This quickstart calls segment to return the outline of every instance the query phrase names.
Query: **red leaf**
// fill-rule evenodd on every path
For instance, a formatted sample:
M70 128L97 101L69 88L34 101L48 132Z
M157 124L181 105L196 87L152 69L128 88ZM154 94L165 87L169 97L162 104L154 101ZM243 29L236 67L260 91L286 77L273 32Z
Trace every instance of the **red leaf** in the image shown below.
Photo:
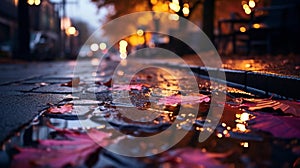
M210 100L210 98L209 97L205 95L200 94L196 96L189 96L175 95L164 97L159 99L158 105L168 105L185 104L194 104L204 102L209 102Z
M223 158L227 157L230 153L231 152L226 153L216 154L212 153L204 152L198 149L186 148L181 148L183 149L178 149L167 152L166 155L165 155L160 158L160 162L164 164L168 163L172 165L169 167L176 168L192 168L196 167L215 168L222 168L227 166L222 165L220 161L217 160L217 158Z
M300 138L300 118L295 117L291 116L275 116L270 114L262 113L255 113L256 117L250 122L252 123L251 128L260 130L265 131L270 133L274 136L280 138Z
M58 114L62 114L71 112L73 109L73 104L66 104L62 106L52 107L51 107L48 109L47 110L48 113Z
M104 85L108 87L111 87L112 81L112 77L111 79L105 82L102 82L99 84Z
M16 154L13 158L12 167L24 167L22 168L31 167L62 167L68 165L75 166L82 165L87 158L93 153L97 151L102 146L106 146L110 143L106 138L110 137L110 134L93 129L88 132L88 134L82 134L75 132L70 131L62 132L67 139L65 140L40 140L38 148L19 148L20 153ZM92 137L93 139L89 138Z
M80 78L79 77L75 77L77 78L74 78L70 81L66 83L61 84L61 86L73 87L77 87L78 86L80 82Z
M244 103L240 106L244 106L248 107L248 110L252 111L261 110L267 108L271 108L274 110L280 110L285 113L290 114L292 114L296 116L300 116L300 102L284 100L280 100L262 99L243 99Z

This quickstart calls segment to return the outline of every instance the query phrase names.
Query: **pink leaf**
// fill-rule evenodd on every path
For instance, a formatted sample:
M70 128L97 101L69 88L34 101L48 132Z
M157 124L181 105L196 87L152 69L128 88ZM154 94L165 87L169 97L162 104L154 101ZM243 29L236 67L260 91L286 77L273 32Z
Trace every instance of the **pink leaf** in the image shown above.
M262 113L255 113L256 117L250 122L252 123L251 128L260 130L265 131L270 133L274 136L280 138L300 138L300 118L295 117L291 116L275 116L270 114Z
M230 153L230 152L222 154L216 154L212 153L204 152L198 149L187 148L183 148L181 149L171 150L161 157L159 161L164 164L171 164L170 167L175 168L192 168L196 167L215 168L222 168L227 166L222 165L220 161L217 160L217 158L226 158Z
M168 105L185 104L194 104L204 102L209 102L210 100L210 98L208 96L199 94L200 95L194 96L189 96L175 95L164 97L159 99L158 105Z
M249 108L247 109L251 111L261 110L267 108L271 108L274 110L280 110L285 113L290 114L292 114L296 116L300 116L300 102L285 100L280 100L262 99L243 99L244 103L240 106L244 106Z
M47 110L48 113L58 114L62 114L71 112L73 109L73 104L66 104L62 106L52 107L51 107L48 109Z
M143 85L139 84L133 85L115 85L117 84L113 85L112 89L110 90L123 90L130 91L132 89L141 90Z
M25 168L30 167L62 167L68 165L75 166L82 165L87 158L93 153L97 151L101 146L106 146L110 143L106 138L110 137L110 134L93 129L86 133L79 133L72 131L61 131L67 139L65 140L40 140L38 148L18 148L20 152L13 157L12 167L21 167Z

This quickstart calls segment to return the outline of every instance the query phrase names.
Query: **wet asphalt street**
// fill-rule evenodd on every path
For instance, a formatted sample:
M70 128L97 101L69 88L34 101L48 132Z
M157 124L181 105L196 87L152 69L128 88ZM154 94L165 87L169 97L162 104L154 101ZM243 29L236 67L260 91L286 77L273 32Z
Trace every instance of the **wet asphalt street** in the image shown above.
M73 62L53 62L51 63L30 63L8 64L1 64L0 69L0 90L1 94L0 99L0 114L1 118L0 127L1 131L0 138L2 142L5 138L23 125L29 122L41 111L46 108L48 103L57 103L67 94L73 93L71 88L62 88L59 84L71 81L73 74ZM46 88L41 91L38 90L44 86L51 84L51 87Z
M138 58L125 60L112 58L112 60L86 59L75 61L5 64L0 66L0 88L1 94L0 103L1 131L0 140L3 144L1 153L0 166L6 166L19 167L24 165L30 167L38 166L63 167L168 167L176 166L191 167L199 166L210 167L245 167L249 165L256 167L292 166L299 155L299 137L297 125L277 130L271 129L286 124L280 122L297 123L299 118L290 118L273 109L268 109L272 115L262 113L241 108L246 98L255 98L264 105L277 106L285 113L286 107L285 103L290 104L290 108L296 109L294 113L298 115L297 102L271 101L250 93L196 77L190 69L183 65L183 60ZM102 146L111 145L107 150L100 150L97 145L85 139L83 129L89 133L94 134L97 140L102 137L110 137ZM257 118L265 124L264 118L269 118L271 128L263 124L257 125L256 129L268 131L263 133L249 126L251 121ZM204 143L198 143L199 132L201 136L212 135ZM157 139L140 140L136 137L149 137L156 134L160 135ZM92 145L92 150L86 149L83 144ZM36 146L36 140L47 147ZM277 115L287 120L278 122ZM190 56L185 60L196 64ZM14 146L19 146L19 156L15 150ZM79 156L72 150L85 154ZM71 140L75 141L64 142L59 140ZM139 158L126 156L144 156ZM225 104L225 111L221 108ZM3 156L9 158L7 162Z

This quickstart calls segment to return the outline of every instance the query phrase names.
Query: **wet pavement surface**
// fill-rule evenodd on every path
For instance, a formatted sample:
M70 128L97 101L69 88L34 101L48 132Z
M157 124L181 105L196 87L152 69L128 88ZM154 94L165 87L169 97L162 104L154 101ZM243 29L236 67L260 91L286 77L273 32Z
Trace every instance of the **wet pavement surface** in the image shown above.
M223 63L222 67L226 69L239 70L249 71L261 73L266 74L272 74L280 76L296 77L299 78L300 76L300 55L288 54L286 55L263 55L251 56L235 55L231 55L221 56ZM186 61L186 62L192 65L198 65L203 66L203 63L198 59L194 59L198 56L194 55L187 55L182 58Z
M299 101L277 100L260 96L203 79L182 67L166 66L162 68L156 67L148 67L141 58L134 61L106 60L100 62L95 59L78 62L64 62L1 66L1 108L0 115L2 119L0 125L2 146L0 153L0 167L164 167L274 167L296 167L300 165L300 136ZM203 142L199 142L198 137L207 134L211 135ZM225 97L224 102L212 97ZM149 142L145 137L153 137ZM212 109L213 117L209 116ZM224 111L219 109L224 106Z

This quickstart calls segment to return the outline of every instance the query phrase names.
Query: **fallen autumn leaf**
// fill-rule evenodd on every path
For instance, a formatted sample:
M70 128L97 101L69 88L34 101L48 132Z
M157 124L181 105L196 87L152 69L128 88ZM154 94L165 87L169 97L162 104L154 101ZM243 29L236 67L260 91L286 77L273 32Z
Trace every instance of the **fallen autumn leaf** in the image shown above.
M80 133L73 131L60 131L66 139L62 140L54 140L56 139L48 140L40 140L37 148L30 147L22 148L18 148L20 153L16 154L13 158L12 167L21 167L25 168L30 167L63 167L68 165L71 166L77 166L82 165L87 158L93 153L100 149L101 147L106 146L111 142L105 138L112 136L108 133L103 132L95 129L91 129L86 133Z

